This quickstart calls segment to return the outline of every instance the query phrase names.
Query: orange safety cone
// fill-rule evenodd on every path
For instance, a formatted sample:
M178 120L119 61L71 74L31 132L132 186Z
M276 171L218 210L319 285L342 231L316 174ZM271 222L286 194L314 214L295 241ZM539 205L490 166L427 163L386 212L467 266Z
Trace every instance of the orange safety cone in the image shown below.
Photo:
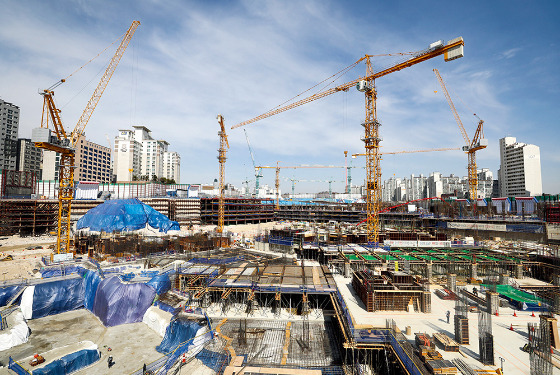
M534 310L531 315L531 317L535 317Z
M497 310L496 309L495 316L499 316L499 314Z
M509 330L514 331L513 325L511 323L510 326Z
M517 317L515 309L513 315L515 317Z

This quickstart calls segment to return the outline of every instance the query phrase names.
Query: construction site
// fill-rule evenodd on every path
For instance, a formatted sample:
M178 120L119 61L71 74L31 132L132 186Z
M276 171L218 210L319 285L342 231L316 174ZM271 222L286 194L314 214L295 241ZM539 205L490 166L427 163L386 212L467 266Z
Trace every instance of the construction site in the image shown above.
M365 76L235 125L234 129L355 86L365 95L366 117L363 124L366 165L365 193L362 201L342 202L326 199L301 200L281 199L278 187L281 168L322 168L301 166L254 166L257 182L263 168L276 169L276 198L225 197L226 153L229 147L224 116L218 115L219 196L212 197L170 197L158 183L132 182L96 190L94 199L76 199L74 177L75 147L98 100L140 22L132 22L85 113L72 132L65 131L53 99L55 86L43 91L45 126L33 130L37 147L60 153L60 178L48 199L0 199L0 374L212 374L227 375L282 374L333 375L526 374L545 375L560 374L560 340L557 321L560 310L560 209L559 196L478 198L475 152L486 147L480 119L474 138L468 137L459 120L468 160L469 199L424 198L395 205L381 202L381 178L380 123L376 117L376 79L439 56L450 62L463 56L463 37L436 42L389 68L375 72L369 54L355 62L367 65ZM41 182L16 177L3 179L4 189L40 189ZM437 69L436 73L453 110L452 103ZM104 191L113 191L112 199L103 199Z

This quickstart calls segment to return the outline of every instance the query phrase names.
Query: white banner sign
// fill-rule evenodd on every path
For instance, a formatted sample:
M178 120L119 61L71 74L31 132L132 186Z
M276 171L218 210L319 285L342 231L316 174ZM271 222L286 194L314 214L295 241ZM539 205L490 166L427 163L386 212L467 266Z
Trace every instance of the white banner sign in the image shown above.
M435 247L439 248L446 247L451 247L451 241L421 241L399 240L385 240L383 244L393 247L414 247L412 248L421 247L428 247L430 248Z
M452 229L474 230L495 231L499 231L506 232L506 224L495 224L477 223L455 222L447 222L447 228Z
M73 258L73 253L63 253L59 254L53 254L53 262L62 262L68 260L72 260Z

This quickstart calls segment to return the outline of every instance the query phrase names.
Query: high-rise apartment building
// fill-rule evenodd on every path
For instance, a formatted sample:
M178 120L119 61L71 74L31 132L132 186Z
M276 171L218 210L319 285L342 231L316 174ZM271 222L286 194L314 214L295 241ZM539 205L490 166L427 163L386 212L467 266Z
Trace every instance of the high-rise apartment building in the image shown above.
M540 148L534 145L517 142L515 137L505 137L499 140L500 150L500 168L498 172L498 176L500 189L500 195L504 197L511 196L536 196L542 194L541 164L540 161Z
M152 137L151 130L144 126L133 126L133 130L119 130L119 136L115 137L114 160L114 169L118 181L130 181L136 179L140 180L143 179L152 180L154 176L158 179L162 177L175 180L179 184L180 172L180 157L178 153L168 151L169 142L162 140L157 140Z
M94 181L102 183L107 183L111 182L111 154L109 148L81 138L78 142L76 146L74 178L75 181ZM60 154L53 151L43 150L43 157L42 180L59 180L59 170Z
M113 171L118 181L132 181L134 178L139 179L141 175L141 161L142 144L134 139L134 131L124 129L119 131L119 135L115 139L115 145L113 150L114 154L113 163Z
M34 144L30 139L20 138L17 142L17 154L16 163L18 171L26 171L33 172L38 180L41 179L42 151L41 149L37 148Z
M17 159L17 144L19 123L20 111L18 106L0 99L0 170L4 169L16 171L17 167L16 163Z
M170 180L174 180L178 185L180 182L180 157L179 153L175 152L164 152L164 168L163 166L164 173L163 177L164 177Z

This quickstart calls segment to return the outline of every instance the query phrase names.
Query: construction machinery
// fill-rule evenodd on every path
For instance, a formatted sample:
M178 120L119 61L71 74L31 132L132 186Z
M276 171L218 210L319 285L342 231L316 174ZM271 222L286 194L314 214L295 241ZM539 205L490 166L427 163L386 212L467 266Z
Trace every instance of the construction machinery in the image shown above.
M382 155L403 154L410 153L422 153L427 152L448 151L452 151L461 150L461 148L432 148L434 149L413 150L394 151L392 152L383 152L379 154ZM368 154L364 153L355 153L357 154L352 154L352 158L356 158L358 156L365 156Z
M470 199L477 201L478 195L478 179L476 161L476 151L486 148L488 145L488 141L484 138L483 129L483 125L484 121L479 118L475 113L474 115L479 119L478 126L471 141L468 136L457 111L450 96L443 80L437 69L433 69L434 72L440 84L460 130L465 142L465 146L461 149L468 154L468 180Z
M365 120L363 124L365 134L363 139L366 151L367 230L368 242L378 244L380 226L378 213L381 205L381 189L380 144L381 140L379 132L380 123L377 117L376 99L377 95L375 83L376 79L401 70L443 54L446 62L462 57L464 44L462 36L447 42L441 40L434 42L426 49L413 54L411 58L375 73L371 60L374 55L366 55L347 68L342 70L340 74L346 74L352 68L364 60L366 64L366 75L344 84L329 89L325 89L310 96L287 105L278 107L254 118L234 125L232 129L246 125L280 113L338 92L345 91L354 86L365 95Z
M276 166L261 166L255 167L261 169L276 169L275 189L276 187L276 209L279 210L280 188L280 169L296 169L305 168L309 169L332 168L346 168L343 166L332 166L316 165L310 166L306 165L294 166L280 166L279 163L278 161Z
M70 247L71 207L74 191L75 148L80 140L84 135L85 128L126 49L140 22L134 20L123 37L120 44L108 65L100 81L76 125L71 133L67 133L62 123L60 114L61 110L56 107L54 99L54 89L64 83L66 79L61 80L39 94L44 98L41 127L33 129L32 137L36 147L60 153L58 201L59 202L58 219L57 242L56 249L57 253L69 253ZM50 134L53 128L55 135Z
M217 117L220 126L220 130L218 134L220 138L220 144L218 160L219 162L219 189L220 193L219 197L218 220L218 224L217 231L220 237L220 247L227 246L227 241L222 241L223 237L224 217L225 184L225 171L226 155L226 151L229 147L229 143L227 137L224 124L224 118L220 113Z
M262 174L262 170L257 167L255 163L253 151L251 147L246 129L242 129L244 130L252 162L255 174L255 197L258 197L260 185L260 178L263 177Z

